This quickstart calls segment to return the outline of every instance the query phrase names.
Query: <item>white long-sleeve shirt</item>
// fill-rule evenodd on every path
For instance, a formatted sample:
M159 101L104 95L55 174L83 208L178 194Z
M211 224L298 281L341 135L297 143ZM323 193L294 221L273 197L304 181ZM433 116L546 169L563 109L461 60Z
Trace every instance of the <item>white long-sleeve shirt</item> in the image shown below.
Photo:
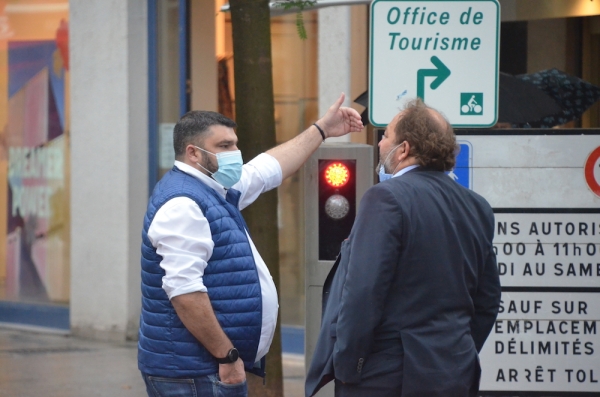
M204 271L212 255L214 245L208 221L197 204L189 197L176 197L165 203L157 212L148 230L148 237L162 259L160 266L166 271L163 280L163 288L170 299L176 296L199 291L208 292L203 282ZM242 193L238 204L240 211L256 200L260 194L279 186L282 181L282 171L278 161L270 155L263 153L243 166L241 180L232 187ZM277 292L272 278L266 265L246 231L258 273L262 296L262 327L260 340L255 361L259 361L268 351L272 341L276 325L278 310ZM227 191L222 185L193 167L175 160L175 166L184 172L197 178L220 194L225 198Z

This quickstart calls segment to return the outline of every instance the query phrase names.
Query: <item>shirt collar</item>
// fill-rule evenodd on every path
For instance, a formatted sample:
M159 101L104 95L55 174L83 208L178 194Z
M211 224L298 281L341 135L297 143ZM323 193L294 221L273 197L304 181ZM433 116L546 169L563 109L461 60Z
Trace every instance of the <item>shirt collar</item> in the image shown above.
M404 168L395 173L392 177L398 177L415 168L419 167L418 163Z
M220 184L210 177L205 174L201 172L197 169L183 162L175 160L174 164L178 169L186 173L195 177L205 184L213 189L225 198L227 194L227 190Z

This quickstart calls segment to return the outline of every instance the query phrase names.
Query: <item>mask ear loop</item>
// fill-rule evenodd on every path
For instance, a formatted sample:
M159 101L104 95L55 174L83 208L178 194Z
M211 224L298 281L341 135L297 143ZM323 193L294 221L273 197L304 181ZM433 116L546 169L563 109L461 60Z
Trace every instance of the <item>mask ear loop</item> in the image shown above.
M400 161L395 168L392 173L393 176L396 172L396 170L400 164L401 164L403 160L400 160ZM397 148L403 145L407 141L405 141L403 142L397 146Z
M196 162L196 164L211 175L211 176L215 174L214 173L210 171L200 164L201 163ZM212 154L216 156L214 153L207 151L206 150L194 145L192 145L196 148L207 153Z
M215 174L204 167L199 163L196 163L196 164L210 174L211 176Z
M401 142L403 143L397 145L390 151L386 157L386 159L380 165L380 169L379 167L378 171L383 167L385 173L385 165L392 154L397 148L404 144L404 142ZM394 172L390 173L393 175L395 173L395 169L394 168ZM396 166L397 169L397 167L400 163Z
M197 146L193 145L196 148L204 152L214 155L216 158L216 154L206 150Z

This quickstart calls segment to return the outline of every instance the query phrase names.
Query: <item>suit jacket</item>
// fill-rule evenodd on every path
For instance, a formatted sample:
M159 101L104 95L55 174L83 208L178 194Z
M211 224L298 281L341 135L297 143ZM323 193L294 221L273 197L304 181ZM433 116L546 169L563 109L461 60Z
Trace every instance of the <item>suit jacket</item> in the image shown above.
M341 252L324 286L322 327L306 381L306 396L312 396L333 377L345 383L360 383L364 374L385 371L385 361L373 353L392 346L394 356L403 363L402 396L465 396L478 389L479 369L478 354L491 330L498 312L501 292L495 254L493 250L494 216L490 205L479 195L463 187L441 172L419 167L403 175L378 184L369 189L362 199L349 239L343 243Z

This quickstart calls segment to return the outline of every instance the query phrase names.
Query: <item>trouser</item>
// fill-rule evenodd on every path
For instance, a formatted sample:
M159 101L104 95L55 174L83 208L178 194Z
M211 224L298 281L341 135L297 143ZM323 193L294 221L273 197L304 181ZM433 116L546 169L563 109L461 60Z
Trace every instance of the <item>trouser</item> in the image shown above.
M248 397L247 381L237 384L224 384L219 379L218 374L202 376L195 378L168 378L152 376L142 373L146 386L148 397Z

